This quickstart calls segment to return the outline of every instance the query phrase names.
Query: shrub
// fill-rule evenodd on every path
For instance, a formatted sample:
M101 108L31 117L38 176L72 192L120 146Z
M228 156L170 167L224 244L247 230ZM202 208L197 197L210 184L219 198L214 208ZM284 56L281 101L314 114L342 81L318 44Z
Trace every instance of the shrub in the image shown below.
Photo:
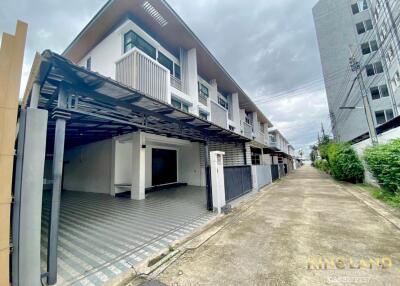
M362 182L364 178L364 168L361 161L358 156L354 150L350 145L346 144L330 143L328 147L326 152L331 174L334 178L338 180L345 181L353 183Z
M329 173L329 165L327 161L325 160L317 160L314 162L314 166L318 169L327 173Z
M367 164L368 168L377 180L379 184L383 186L387 191L400 193L400 139L398 139L390 142L390 143L378 145L373 147L367 148L364 152L364 158Z

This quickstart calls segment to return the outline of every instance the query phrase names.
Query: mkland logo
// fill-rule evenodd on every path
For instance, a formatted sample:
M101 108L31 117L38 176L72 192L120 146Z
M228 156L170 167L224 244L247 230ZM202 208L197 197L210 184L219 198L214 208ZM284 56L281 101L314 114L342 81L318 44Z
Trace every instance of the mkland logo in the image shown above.
M356 259L352 257L340 257L342 256L334 257L330 257L312 256L308 258L308 270L330 270L337 269L341 270L350 269L387 269L392 267L392 259L386 256L374 258L370 257L360 259Z

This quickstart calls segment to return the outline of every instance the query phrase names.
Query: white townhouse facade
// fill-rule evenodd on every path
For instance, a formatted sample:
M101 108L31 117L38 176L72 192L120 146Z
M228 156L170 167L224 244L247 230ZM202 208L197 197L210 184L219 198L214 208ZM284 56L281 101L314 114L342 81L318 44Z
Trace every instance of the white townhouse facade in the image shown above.
M164 0L110 0L100 10L60 56L49 50L35 56L21 108L15 180L15 203L13 219L13 285L39 285L40 279L47 278L48 285L99 285L121 273L132 270L132 265L168 247L171 243L206 222L215 210L219 212L231 202L247 193L258 190L292 170L293 149L279 131L269 132L272 124L176 13ZM22 160L33 156L36 160ZM28 230L23 225L33 225Z
M333 134L336 139L342 141L348 141L368 131L359 83L355 81L356 73L352 71L350 67L349 58L353 56L360 65L363 82L370 104L374 122L376 127L391 120L398 115L400 101L398 65L399 59L399 43L398 39L399 21L398 13L399 9L399 2L395 0L319 0L313 9L313 13L322 66L323 73L329 108Z

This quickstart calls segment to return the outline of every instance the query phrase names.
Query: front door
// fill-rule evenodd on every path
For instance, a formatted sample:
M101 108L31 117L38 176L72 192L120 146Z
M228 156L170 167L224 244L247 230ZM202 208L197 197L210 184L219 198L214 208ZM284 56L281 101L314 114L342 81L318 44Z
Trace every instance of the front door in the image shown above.
M159 149L152 149L152 186L154 186L177 182L177 150Z

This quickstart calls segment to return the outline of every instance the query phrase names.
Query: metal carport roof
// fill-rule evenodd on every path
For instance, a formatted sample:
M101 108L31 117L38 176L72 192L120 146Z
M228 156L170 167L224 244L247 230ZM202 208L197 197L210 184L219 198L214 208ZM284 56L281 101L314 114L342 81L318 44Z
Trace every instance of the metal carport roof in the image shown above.
M40 89L39 108L51 110L48 130L50 134L54 133L55 123L52 119L54 114L64 114L68 117L67 126L66 142L67 146L84 144L139 130L150 133L200 142L215 141L245 142L251 140L240 135L194 115L175 108L169 104L158 100L109 78L76 65L65 58L47 49L36 58L29 80L23 103L25 105L30 99L32 86L34 81L39 81ZM60 89L67 91L69 95L67 105L62 108L57 105L58 95Z

